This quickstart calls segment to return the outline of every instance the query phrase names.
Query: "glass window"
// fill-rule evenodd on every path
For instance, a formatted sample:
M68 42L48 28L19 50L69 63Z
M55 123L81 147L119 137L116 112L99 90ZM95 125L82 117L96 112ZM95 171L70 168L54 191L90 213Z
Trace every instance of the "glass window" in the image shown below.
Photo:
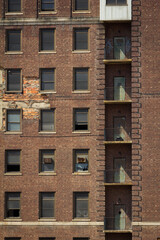
M7 51L20 51L21 49L21 30L8 30L7 33Z
M40 171L43 172L53 172L55 167L54 156L54 150L41 150L40 153L40 162L41 160L40 167L41 167Z
M54 195L56 195L52 192L43 192L41 193L40 194L40 203L41 209L40 214L40 218L53 218L54 216Z
M114 58L117 59L124 59L125 57L125 38L123 37L114 37Z
M55 73L54 75L55 70L53 69L41 69L41 90L43 91L52 90L50 91L54 90L54 82L55 80L54 81L55 76L54 78Z
M54 131L54 109L50 110L41 110L41 119L40 130L43 131L50 131L50 132Z
M7 71L7 91L16 92L16 91L20 91L21 89L21 70L19 69L10 69L8 70Z
M7 110L7 122L6 126L7 124L7 129L5 130L9 131L13 131L17 132L20 131L21 127L20 126L20 110Z
M8 0L8 12L20 12L21 10L21 0Z
M54 0L41 0L41 10L44 11L54 11Z
M126 5L127 4L127 0L106 0L106 4L111 5Z
M84 149L83 150L81 149L77 150L75 150L74 153L74 171L77 172L88 172L88 150Z
M74 32L74 50L88 50L88 29L75 29Z
M75 90L88 90L88 68L75 68L74 71L74 82Z
M41 46L40 50L43 51L50 51L54 50L54 34L55 30L53 29L41 29Z
M20 217L20 193L18 192L9 192L11 193L6 193L6 216L7 218L11 218Z
M74 115L75 119L75 123L74 130L88 130L88 109L75 109L75 117Z
M75 202L75 209L74 213L75 213L74 217L77 218L88 218L88 199L89 193L87 192L78 192L74 194L75 200L74 198Z
M79 11L88 10L88 0L75 0L75 11Z
M20 150L6 150L6 172L19 172L20 170Z

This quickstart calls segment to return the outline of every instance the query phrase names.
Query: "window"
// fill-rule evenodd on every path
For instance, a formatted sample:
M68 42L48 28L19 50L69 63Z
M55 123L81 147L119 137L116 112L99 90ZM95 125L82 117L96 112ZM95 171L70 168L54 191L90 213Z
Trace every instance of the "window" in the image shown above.
M73 238L73 240L89 240L89 238Z
M106 4L109 5L126 5L127 4L127 0L106 0Z
M74 5L75 3L74 8L74 10L77 11L85 11L89 9L88 2L90 0L75 0Z
M19 238L15 237L6 237L5 240L21 240L21 238L17 237Z
M44 91L52 91L54 90L55 74L55 70L53 69L41 69L41 90Z
M10 69L8 70L7 71L7 81L6 90L12 92L17 92L21 91L21 70L19 69Z
M78 192L74 193L74 208L75 206L74 213L74 218L88 218L88 201L89 193L87 192Z
M54 0L41 0L41 11L54 11L54 6L55 8L54 4Z
M41 110L41 116L40 127L40 131L46 131L53 132L55 128L54 127L54 111L55 113L54 109L50 109L52 110Z
M6 130L8 131L19 132L21 130L20 121L21 115L21 111L19 110L7 110L7 117Z
M6 160L6 172L19 172L20 170L20 150L6 150L5 154Z
M8 0L8 12L20 12L21 10L21 0Z
M88 109L84 108L85 109L75 109L74 112L74 130L77 131L83 131L88 130Z
M88 150L84 149L83 150L81 149L77 149L79 150L74 150L74 171L77 172L88 172Z
M40 171L43 172L53 172L55 167L54 156L54 150L41 150L40 153Z
M88 90L88 68L75 68L74 71L74 89L76 90L80 90L85 91L83 90Z
M21 49L21 30L7 30L7 51L20 51Z
M20 193L18 192L8 192L10 193L6 193L6 218L13 218L20 217Z
M48 238L42 237L44 238L39 238L39 240L55 240L55 238L47 237Z
M74 50L88 50L88 29L84 28L85 29L74 29Z
M53 218L54 216L54 200L55 196L53 195L56 195L52 192L44 192L40 193L40 218Z
M124 59L125 57L125 38L123 37L114 37L114 58L117 59Z
M55 30L53 29L41 29L41 42L40 51L53 51L54 49L54 38Z

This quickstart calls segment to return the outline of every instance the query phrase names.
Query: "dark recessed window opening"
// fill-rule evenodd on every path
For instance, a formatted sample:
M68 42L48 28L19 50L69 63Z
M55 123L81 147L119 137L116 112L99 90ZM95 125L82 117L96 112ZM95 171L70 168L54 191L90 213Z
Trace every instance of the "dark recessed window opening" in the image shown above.
M20 84L21 86L20 82L21 84L21 70L19 69L10 69L8 70L7 71L7 91L14 91L12 92L20 91L21 89Z
M74 158L75 167L74 171L77 172L88 172L88 150L84 149L85 150L80 149L79 150L75 150L74 156L75 160Z
M20 51L21 49L21 30L8 30L7 33L7 51Z
M78 11L88 10L89 9L88 4L88 0L75 0L75 10Z
M7 129L5 130L10 131L16 131L14 132L20 131L20 110L7 110L7 122L6 126L7 124Z
M75 109L75 130L88 130L88 109Z
M88 90L88 68L75 68L74 73L75 74L74 78L75 84L74 82L75 90Z
M55 167L54 156L54 150L41 150L40 153L40 162L41 160L40 167L41 167L40 171L43 172L53 172Z
M52 110L41 110L41 119L40 130L43 131L54 131L54 109Z
M54 89L54 84L55 80L54 77L55 79L54 74L55 70L53 69L41 69L41 90L44 91L50 90L53 91Z
M75 214L74 217L77 218L88 218L88 199L89 193L87 192L76 192L78 193L74 193L75 207L75 212L74 210Z
M109 5L126 5L127 4L127 0L106 0L106 4Z
M20 150L6 150L6 172L19 172L20 170Z
M40 218L53 218L54 216L54 200L55 196L53 195L56 195L52 192L42 192L44 193L40 193L40 208L41 206L40 213Z
M21 0L8 0L8 12L20 12L21 10Z
M21 240L21 238L13 237L6 237L5 240Z
M16 192L12 193L14 192L9 192L11 193L7 193L6 196L6 216L7 218L11 218L20 217L20 193Z
M74 32L74 50L88 50L88 29L75 29Z
M39 50L44 51L50 51L54 50L54 34L55 30L53 29L41 29L41 49Z
M41 0L41 10L44 11L54 11L54 0Z

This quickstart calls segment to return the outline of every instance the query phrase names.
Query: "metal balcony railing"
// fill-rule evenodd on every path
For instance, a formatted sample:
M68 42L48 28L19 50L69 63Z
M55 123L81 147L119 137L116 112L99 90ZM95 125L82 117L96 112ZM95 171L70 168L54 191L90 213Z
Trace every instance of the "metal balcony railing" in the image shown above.
M121 231L132 230L132 226L131 219L127 216L121 217L123 216L118 215L115 217L105 217L104 220L104 230L113 230L117 231L115 230Z
M104 173L104 182L107 183L114 183L131 184L132 182L132 170L130 169L125 169L122 167L121 167L117 169L106 170Z
M121 127L117 127L119 128L108 128L104 129L104 141L116 141L114 142L123 141L131 141L131 134L130 129L125 128Z
M131 89L130 87L124 88L123 86L119 86L117 87L106 87L104 90L104 99L110 101L127 101L131 100Z

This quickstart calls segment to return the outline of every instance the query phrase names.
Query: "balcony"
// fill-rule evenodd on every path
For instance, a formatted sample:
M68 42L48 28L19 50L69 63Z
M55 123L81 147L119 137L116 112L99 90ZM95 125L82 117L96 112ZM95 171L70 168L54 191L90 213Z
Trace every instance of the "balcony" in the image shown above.
M132 102L131 97L131 88L129 87L126 88L126 87L120 84L114 87L106 87L104 90L104 100L105 98L104 103L107 104L125 104L130 103Z
M100 0L100 20L103 21L131 21L131 0L121 1L120 2L120 3L116 0L108 2L108 4L107 5L107 0ZM120 4L123 2L125 4Z
M127 215L125 216L121 216L121 212L120 210L120 214L119 214L115 217L106 217L104 220L104 232L117 233L131 233L132 231L132 225L131 220Z
M132 185L132 170L130 169L125 169L121 166L120 168L108 170L104 172L104 185L108 186L113 185L113 186L122 185Z
M103 62L106 64L131 64L132 61L131 56L131 43L129 38L125 37L113 37L113 39L106 39L106 41L104 51L104 58Z
M131 134L130 129L125 128L121 126L122 127L112 128L108 128L104 129L104 143L107 144L128 144L132 143L131 136Z

